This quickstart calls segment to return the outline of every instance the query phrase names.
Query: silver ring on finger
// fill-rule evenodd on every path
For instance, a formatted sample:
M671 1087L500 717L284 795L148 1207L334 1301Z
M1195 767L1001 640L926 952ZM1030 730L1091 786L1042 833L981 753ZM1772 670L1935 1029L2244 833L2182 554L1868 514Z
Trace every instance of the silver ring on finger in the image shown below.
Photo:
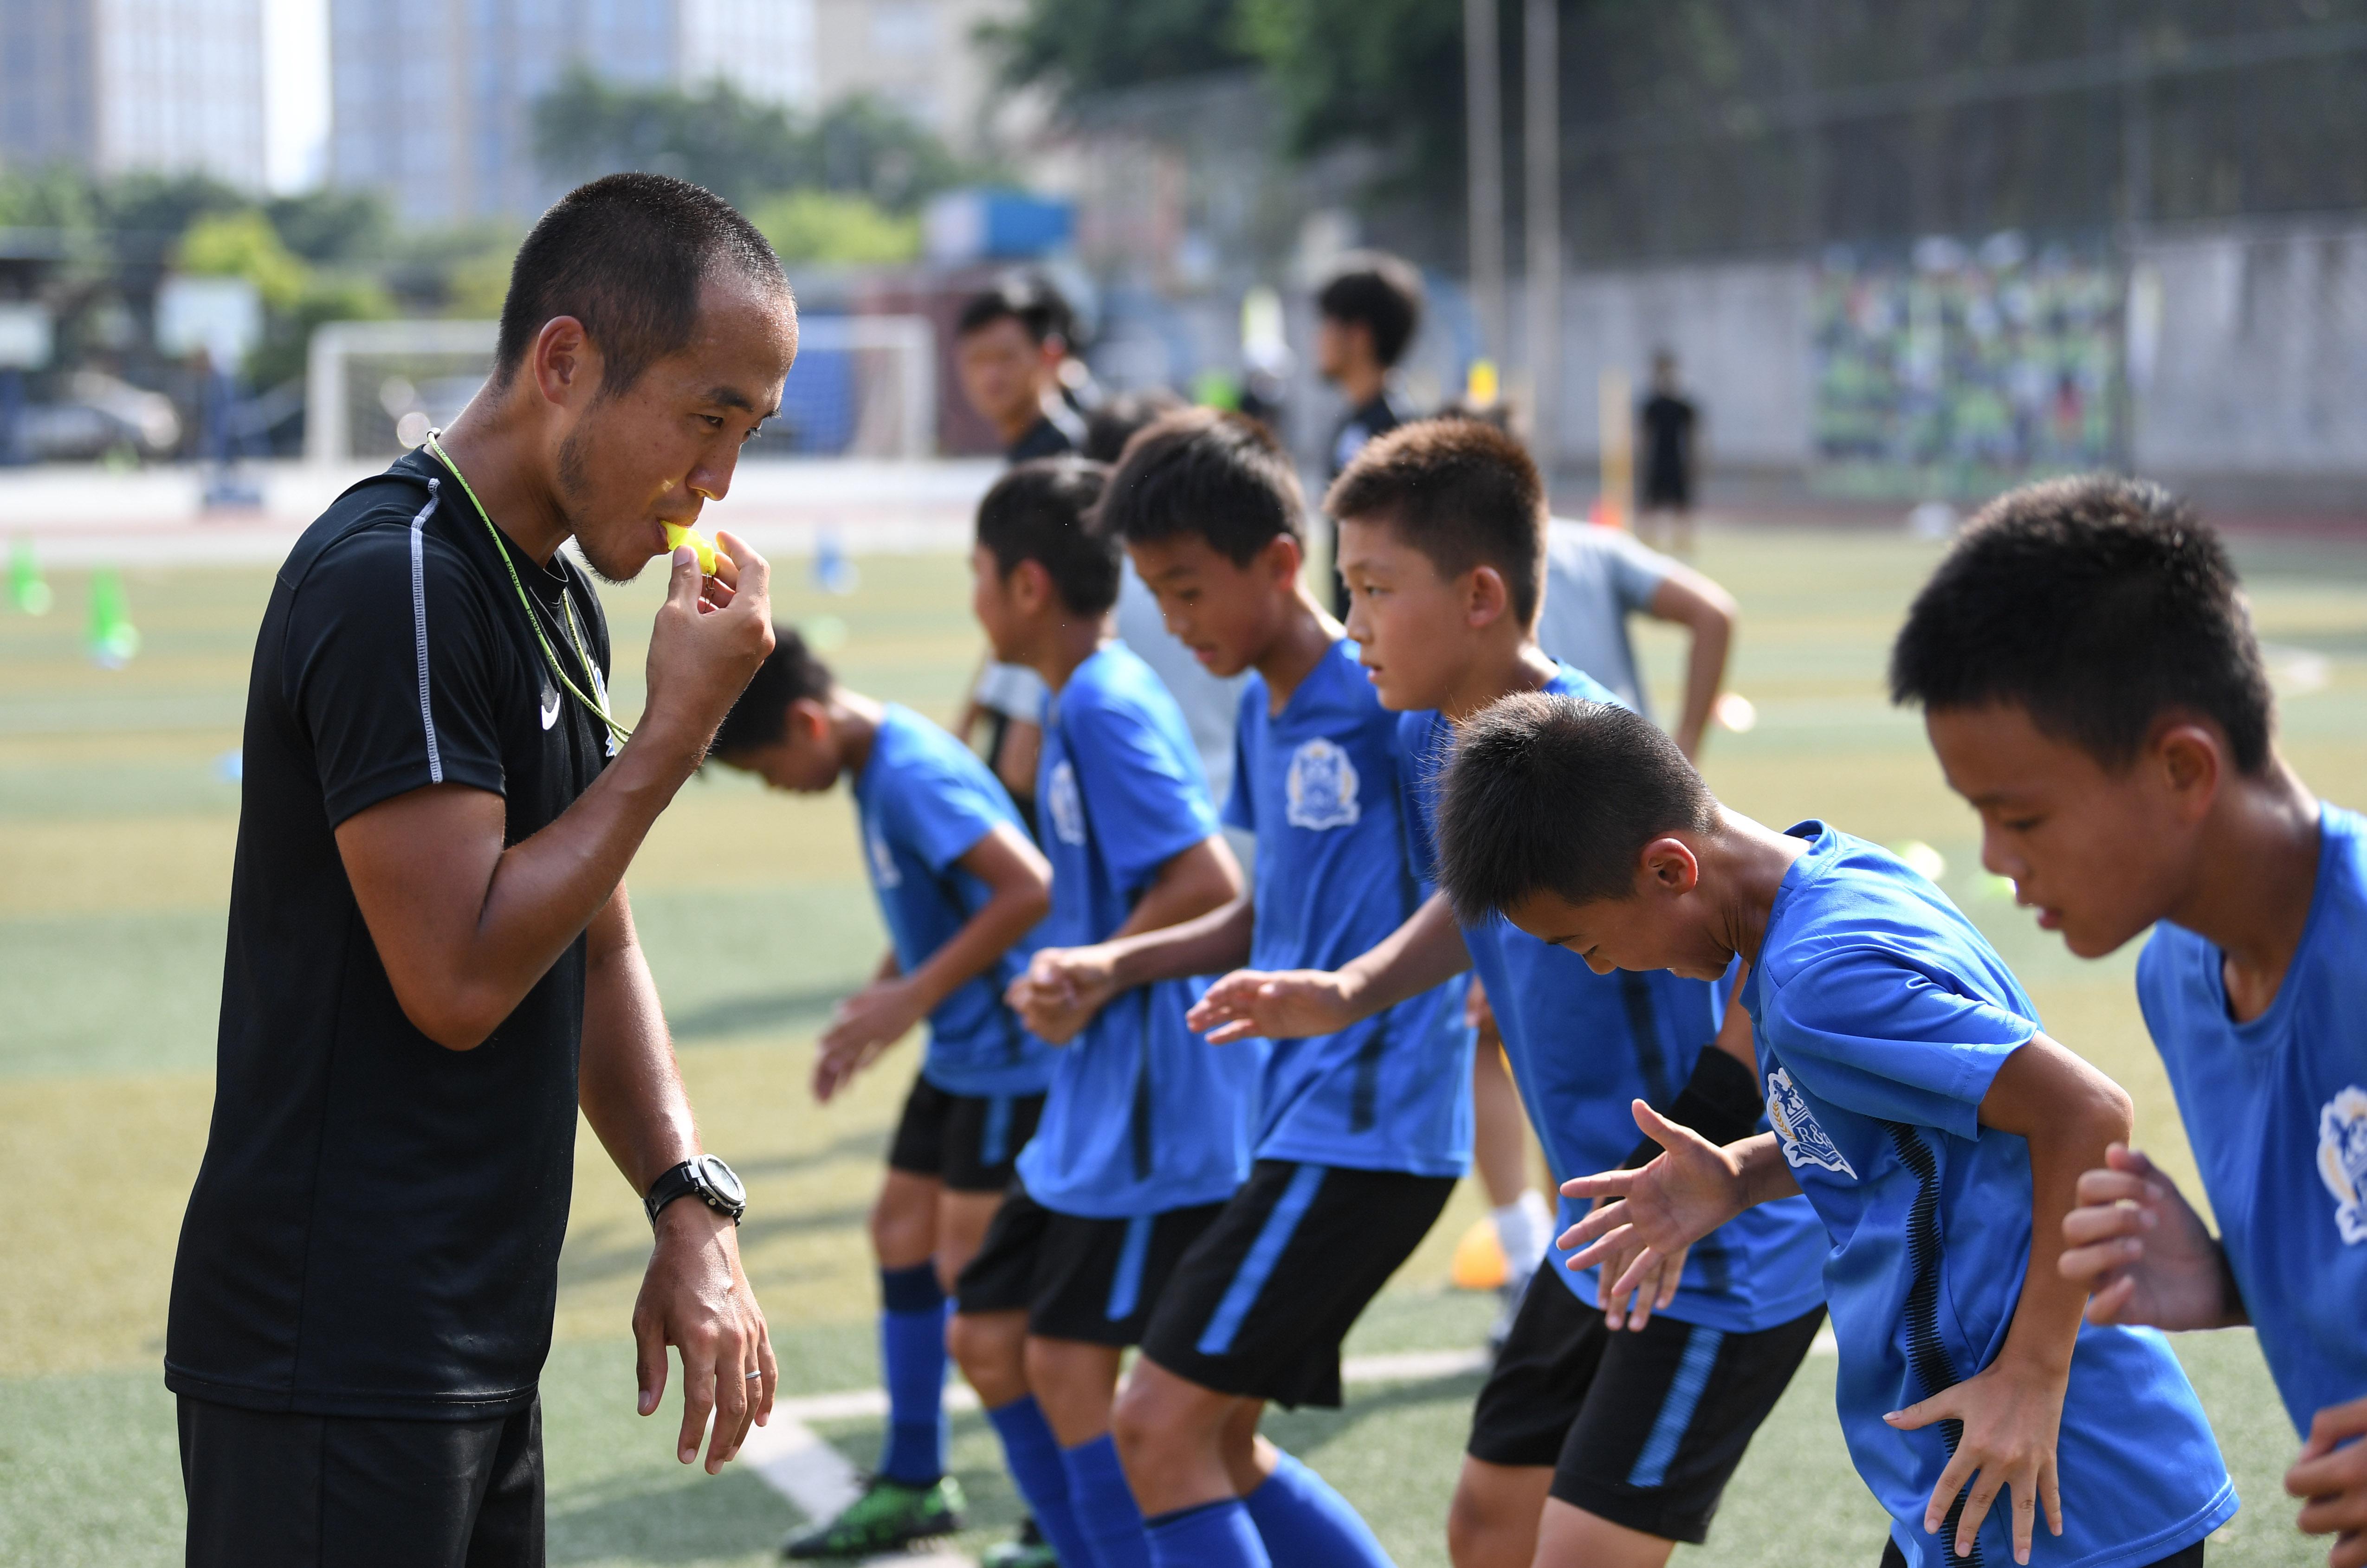
M761 1370L749 1372L745 1374L745 1381L751 1381L761 1380L764 1374Z

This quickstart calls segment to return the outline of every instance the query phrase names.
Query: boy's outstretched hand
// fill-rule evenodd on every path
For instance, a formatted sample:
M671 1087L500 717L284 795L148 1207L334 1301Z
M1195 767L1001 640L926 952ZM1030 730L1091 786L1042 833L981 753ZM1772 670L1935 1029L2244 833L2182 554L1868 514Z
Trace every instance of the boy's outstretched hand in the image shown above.
M1336 972L1304 970L1275 972L1237 970L1218 979L1186 1015L1187 1027L1205 1034L1212 1044L1225 1044L1250 1038L1298 1038L1334 1032L1354 1021Z
M2303 1533L2338 1537L2327 1560L2330 1568L2367 1568L2367 1441L2358 1440L2367 1437L2367 1397L2317 1410L2301 1456L2286 1475L2284 1483L2290 1495L2309 1499L2296 1521Z
M2107 1168L2084 1172L2078 1180L2077 1205L2064 1216L2065 1248L2057 1264L2063 1277L2090 1292L2085 1315L2091 1324L2131 1324L2178 1331L2228 1326L2246 1321L2241 1303L2230 1288L2222 1247L2176 1188L2143 1154L2116 1142L2106 1150Z
M2034 1516L2043 1506L2051 1533L2060 1537L2063 1527L2055 1459L2067 1377L2004 1354L1980 1372L1931 1398L1884 1417L1897 1430L1914 1430L1945 1419L1961 1422L1961 1435L1927 1505L1924 1529L1936 1534L1948 1521L1948 1512L1969 1485L1955 1524L1954 1553L1970 1558L1976 1532L2001 1491L2010 1488L2012 1502L2011 1534L2016 1562L2030 1562Z
M1557 1238L1560 1248L1580 1247L1564 1265L1578 1271L1621 1258L1625 1265L1614 1280L1605 1269L1609 1299L1623 1300L1659 1284L1666 1264L1673 1259L1681 1269L1683 1250L1750 1205L1742 1168L1733 1155L1659 1114L1639 1098L1631 1106L1638 1128L1661 1145L1664 1152L1645 1166L1572 1179L1559 1188L1564 1196L1608 1200Z
M917 1025L928 1011L909 977L898 976L878 979L841 1002L834 1010L830 1027L821 1038L812 1080L815 1100L826 1103L838 1089Z

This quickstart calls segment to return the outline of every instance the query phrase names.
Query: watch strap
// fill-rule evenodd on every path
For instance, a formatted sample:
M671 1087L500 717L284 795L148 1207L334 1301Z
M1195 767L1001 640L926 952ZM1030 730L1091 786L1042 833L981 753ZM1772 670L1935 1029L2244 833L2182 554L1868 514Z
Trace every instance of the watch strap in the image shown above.
M702 1193L703 1183L699 1179L695 1161L685 1161L666 1170L652 1183L644 1197L644 1208L653 1227L660 1213L666 1204L681 1197Z

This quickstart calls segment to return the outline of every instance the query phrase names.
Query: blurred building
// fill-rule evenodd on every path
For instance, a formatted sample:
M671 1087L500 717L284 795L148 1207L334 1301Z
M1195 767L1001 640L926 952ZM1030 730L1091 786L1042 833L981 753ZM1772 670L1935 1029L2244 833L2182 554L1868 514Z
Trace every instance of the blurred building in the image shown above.
M266 178L263 0L0 0L0 163L25 168L62 161L106 175L133 171L202 172L245 188L260 188Z
M333 84L330 178L340 186L382 190L407 222L445 223L491 217L531 218L558 194L538 171L533 144L532 106L569 68L579 64L615 83L693 88L720 77L760 101L805 107L816 98L816 0L621 0L593 7L544 0L439 0L427 7L407 0L330 0Z
M1022 0L808 0L813 7L817 101L825 106L859 94L873 95L938 134L958 152L975 151L991 88L991 67L974 44L974 33L980 23L1008 19L1022 10Z

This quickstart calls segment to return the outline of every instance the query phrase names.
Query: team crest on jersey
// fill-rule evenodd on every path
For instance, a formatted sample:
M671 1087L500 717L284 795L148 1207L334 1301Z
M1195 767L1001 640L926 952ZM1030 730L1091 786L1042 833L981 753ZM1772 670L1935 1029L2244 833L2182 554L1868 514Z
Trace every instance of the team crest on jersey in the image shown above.
M1856 1173L1813 1116L1803 1095L1784 1069L1779 1066L1767 1076L1767 1111L1788 1165L1797 1168L1813 1166L1856 1179Z
M1328 739L1318 738L1304 742L1294 751L1285 775L1286 816L1290 825L1319 830L1354 825L1361 818L1358 799L1359 775L1345 750Z
M1064 842L1081 846L1087 841L1081 797L1072 765L1065 760L1055 765L1050 774L1047 803L1056 836Z
M874 830L866 834L870 857L875 886L883 889L899 887L901 882L900 871L886 840Z
M2336 1201L2336 1223L2346 1245L2367 1241L2367 1092L2355 1085L2344 1089L2320 1110L2317 1162L2320 1177Z

